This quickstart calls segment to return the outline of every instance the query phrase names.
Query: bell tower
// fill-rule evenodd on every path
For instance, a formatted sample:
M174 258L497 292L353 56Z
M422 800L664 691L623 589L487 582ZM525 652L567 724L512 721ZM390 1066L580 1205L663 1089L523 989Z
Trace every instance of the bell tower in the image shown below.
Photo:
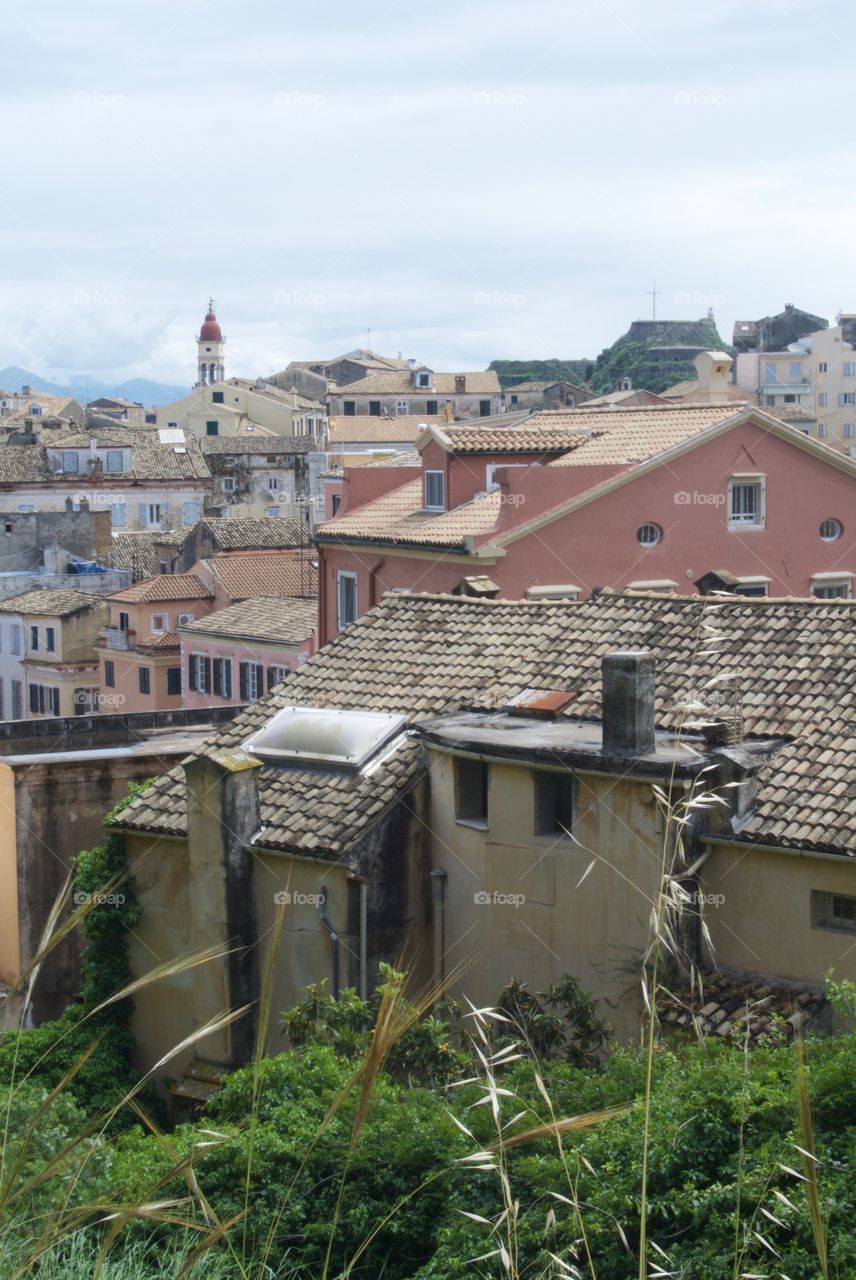
M224 354L225 340L215 314L215 303L213 297L209 302L209 307L197 339L198 353L198 375L197 386L203 386L223 381L225 377Z

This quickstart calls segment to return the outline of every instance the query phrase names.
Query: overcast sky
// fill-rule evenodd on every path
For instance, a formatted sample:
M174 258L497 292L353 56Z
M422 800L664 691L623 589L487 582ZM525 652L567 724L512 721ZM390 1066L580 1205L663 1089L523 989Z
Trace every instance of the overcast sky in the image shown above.
M227 374L267 374L293 359L331 356L359 345L417 357L436 368L481 368L494 358L594 356L649 309L655 280L661 317L696 318L712 305L724 338L735 320L776 312L787 301L831 318L838 309L854 309L854 10L848 0L534 0L282 3L158 0L134 7L105 0L6 0L0 18L3 58L0 174L2 273L0 364L17 363L50 378L83 371L112 380L141 375L184 384L194 379L195 337L211 292L227 338Z

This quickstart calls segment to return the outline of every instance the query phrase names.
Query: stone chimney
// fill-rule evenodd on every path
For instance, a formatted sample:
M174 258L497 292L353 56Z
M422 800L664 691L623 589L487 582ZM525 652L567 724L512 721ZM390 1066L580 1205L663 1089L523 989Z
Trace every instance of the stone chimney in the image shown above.
M733 361L727 353L720 351L705 351L698 354L694 359L698 382L698 390L696 396L696 403L716 405L729 403L730 399L729 391Z
M645 755L654 749L655 741L655 659L650 653L638 651L608 653L602 660L602 747L604 752L629 756Z
M259 761L238 749L209 751L184 763L188 801L187 853L190 895L189 951L223 943L233 950L223 960L198 966L191 971L191 1011L193 1026L199 1027L227 1009L253 1002L258 996L257 934L252 881L252 856L246 848L260 827L258 791ZM255 1017L252 1012L202 1041L198 1051L207 1059L230 1067L245 1061L252 1055Z
M444 407L444 419L447 424L451 424L454 420L453 408L451 400L446 399Z
M464 374L456 374L454 380L455 394L464 394L466 391L466 378Z

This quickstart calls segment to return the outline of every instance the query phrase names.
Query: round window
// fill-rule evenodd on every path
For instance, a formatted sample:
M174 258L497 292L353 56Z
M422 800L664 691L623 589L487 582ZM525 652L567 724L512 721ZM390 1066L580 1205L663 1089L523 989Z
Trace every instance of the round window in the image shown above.
M819 532L821 539L827 541L834 541L840 538L843 533L843 527L840 521L834 518L827 518L821 522Z
M637 531L637 541L644 547L652 547L658 544L662 537L662 530L656 524L650 523L644 523Z

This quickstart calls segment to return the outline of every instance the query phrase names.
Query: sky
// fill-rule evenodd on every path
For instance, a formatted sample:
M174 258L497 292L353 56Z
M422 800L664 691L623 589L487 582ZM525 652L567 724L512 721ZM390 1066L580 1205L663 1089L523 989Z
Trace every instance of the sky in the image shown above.
M436 369L482 369L494 358L593 357L651 309L656 284L658 317L693 319L712 309L726 341L734 321L778 312L787 301L825 317L856 308L852 67L856 9L848 0L571 0L407 2L156 0L135 7L97 0L3 0L0 17L4 65L0 95L0 365L18 364L54 381L75 372L117 381L139 376L188 385L195 378L195 337L212 294L226 338L227 375L268 375L293 359L330 358L357 346L414 357Z

